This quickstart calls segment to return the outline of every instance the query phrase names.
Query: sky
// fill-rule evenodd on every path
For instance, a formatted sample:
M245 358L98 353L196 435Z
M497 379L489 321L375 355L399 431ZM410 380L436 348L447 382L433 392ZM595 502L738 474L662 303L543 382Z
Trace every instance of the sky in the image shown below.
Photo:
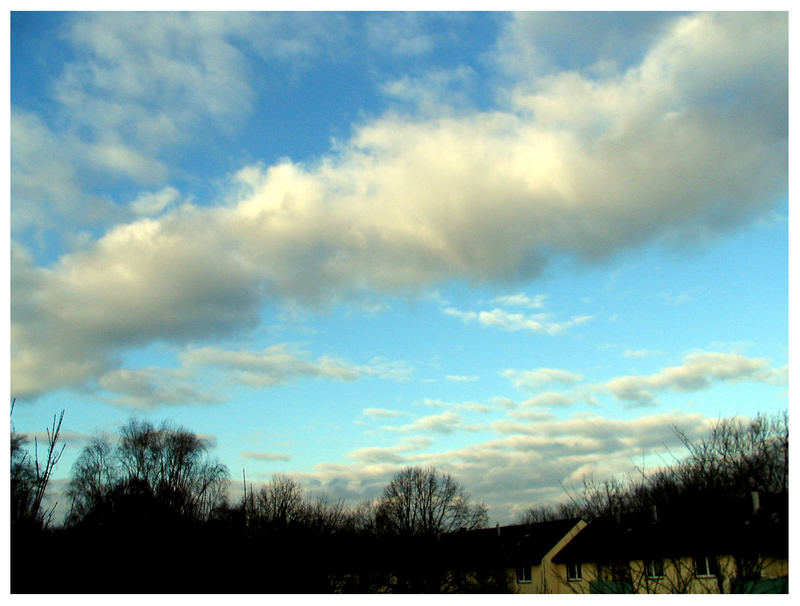
M356 502L377 497L392 475L407 465L433 466L452 475L489 510L490 523L512 523L530 506L564 501L588 477L600 479L670 463L681 453L674 427L697 439L718 418L788 410L788 17L786 13L453 13L55 13L15 12L10 16L10 391L16 402L11 423L16 431L39 437L63 408L65 452L53 478L58 491L89 436L114 433L131 417L185 426L207 440L210 454L229 467L235 500L243 473L256 487L278 473L295 478L310 493Z

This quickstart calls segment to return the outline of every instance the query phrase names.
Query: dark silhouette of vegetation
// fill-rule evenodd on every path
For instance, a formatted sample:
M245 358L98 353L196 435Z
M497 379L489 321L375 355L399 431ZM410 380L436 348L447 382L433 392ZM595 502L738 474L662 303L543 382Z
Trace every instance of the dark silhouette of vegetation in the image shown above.
M488 521L487 510L482 504L471 504L469 496L464 489L451 475L439 472L434 468L407 467L396 474L384 490L377 513L380 526L390 533L402 536L434 536L460 529L472 529L482 527Z
M39 438L33 437L34 451L32 458L26 447L26 437L15 432L12 423L10 462L11 460L10 491L11 526L15 530L42 530L51 523L56 504L44 509L43 504L52 473L63 453L64 445L58 445L64 414L63 409L59 415L54 417L51 427L46 430L46 443L43 462L39 460ZM15 401L12 401L11 411L12 417Z
M622 560L607 562L609 580L631 592L656 592L683 593L697 590L694 565L679 548L686 548L686 543L668 549L660 561L669 565L670 575L654 577L645 560L631 561L632 553L648 551L646 535L663 545L671 545L670 533L682 537L688 529L697 527L693 533L702 537L708 552L708 574L715 579L714 590L721 593L740 592L756 585L762 569L775 562L775 554L788 553L788 534L784 546L780 528L786 528L788 512L788 416L784 414L770 416L760 414L753 420L719 419L702 439L693 441L681 430L673 428L687 454L670 465L649 473L640 469L638 474L596 482L585 478L582 493L557 506L532 506L523 517L524 524L575 516L597 521L589 534L606 533L595 542L608 545L606 555L618 553ZM761 502L769 503L769 511L761 509ZM575 548L585 537L581 537L571 547ZM625 529L638 528L636 533ZM767 545L770 553L762 552Z
M94 524L103 525L122 520L127 524L146 521L148 515L164 514L185 520L204 521L223 503L228 483L228 472L225 466L208 458L206 445L200 438L185 429L172 427L166 424L158 428L147 422L132 420L121 428L119 439L114 447L107 439L98 437L92 438L73 466L68 492L72 504L67 525L77 525L89 520Z
M661 468L648 473L644 468L623 478L609 478L599 482L592 478L585 478L581 494L571 494L568 501L557 505L533 506L522 516L521 523L578 517L588 520L638 511L649 511L652 506L678 508L690 511L698 507L707 508L735 500L748 499L753 490L763 494L788 494L789 440L788 414L784 413L771 416L760 414L750 421L733 418L716 420L703 438L693 441L679 428L672 428L688 454Z
M485 530L488 512L451 476L431 468L408 467L390 479L379 498L349 506L324 494L308 494L296 480L282 474L255 488L245 482L241 501L227 501L228 470L211 458L203 440L187 429L132 420L121 428L117 437L92 437L75 460L68 485L69 511L63 527L52 526L53 509L42 506L47 483L64 447L58 444L63 413L52 422L40 463L38 442L34 440L32 457L22 436L11 432L12 560L11 588L14 593L166 593L501 592L510 587L502 565L483 576L480 571L465 572L475 558L468 553L476 532L496 543L495 529ZM786 417L759 416L751 422L724 420L714 425L706 438L695 442L678 432L688 455L661 470L597 483L587 479L582 494L561 505L531 508L524 522L579 518L589 519L646 510L653 504L690 508L701 500L725 500L759 491L763 494L788 492L788 423ZM54 563L45 575L33 564L43 553ZM500 557L487 549L484 559L493 561Z

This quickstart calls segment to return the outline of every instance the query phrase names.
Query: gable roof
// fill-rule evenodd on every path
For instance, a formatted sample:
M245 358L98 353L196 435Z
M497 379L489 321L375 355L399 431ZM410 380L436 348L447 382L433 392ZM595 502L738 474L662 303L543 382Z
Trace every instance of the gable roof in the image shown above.
M747 510L749 503L734 500L725 507L691 510L681 509L658 511L655 522L651 512L639 512L623 515L618 518L612 516L596 518L569 543L554 556L553 561L558 563L577 562L600 562L604 561L688 557L707 554L757 554L781 557L788 556L788 498L769 497L767 507L763 507L755 514Z
M551 549L579 522L580 517L532 524L513 525L469 531L459 531L442 536L442 545L450 555L459 559L465 564L472 563L476 565L483 563L503 564L510 566L538 564Z

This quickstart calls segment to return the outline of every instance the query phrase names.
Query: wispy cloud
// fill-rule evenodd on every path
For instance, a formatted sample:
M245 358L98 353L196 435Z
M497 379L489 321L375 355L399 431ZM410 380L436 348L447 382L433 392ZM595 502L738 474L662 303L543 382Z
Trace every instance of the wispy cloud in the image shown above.
M408 453L425 449L432 444L432 439L421 436L414 436L403 440L397 444L391 447L369 447L361 448L351 452L346 456L350 459L354 459L366 463L402 463L410 461Z
M388 51L392 54L400 57L419 56L432 52L435 44L434 37L424 26L425 15L420 13L382 14L378 13L369 19L366 26L368 44L374 49L382 51Z
M693 298L691 294L687 292L681 292L677 294L674 294L666 292L662 292L658 294L659 298L672 305L681 305L690 302Z
M271 462L276 461L290 461L292 457L287 453L280 453L257 451L243 451L240 455L243 459L250 460Z
M612 474L632 471L632 460L639 460L645 454L660 453L667 458L680 451L680 442L672 428L678 427L693 439L703 434L710 422L701 415L675 411L626 420L615 420L587 413L561 421L545 413L526 422L498 420L493 426L499 437L459 448L405 456L395 447L366 447L350 453L351 464L327 463L317 465L314 471L299 475L307 485L355 500L377 496L394 473L405 464L431 465L453 474L489 505L493 519L509 521L531 504L567 500L564 487L578 486L584 476L607 477Z
M522 293L517 293L519 294L500 296L495 298L494 301L502 305L532 308L538 309L543 307L546 296L541 294L532 298Z
M521 403L522 406L537 407L569 407L575 403L575 396L559 392L545 392L527 400Z
M386 426L381 429L389 431L410 433L408 432L425 432L445 434L450 434L463 428L461 415L451 411L448 411L437 415L431 415L422 417L409 424L400 427Z
M112 404L126 406L141 410L146 410L165 405L210 404L222 402L221 394L194 379L192 375L184 369L167 369L159 367L137 369L123 369L111 370L102 375L99 380L99 386L107 395L101 396L104 400Z
M622 356L629 358L634 358L638 359L662 355L666 352L659 350L639 349L633 350L628 348L623 352Z
M517 389L530 390L536 390L546 385L558 384L561 385L573 385L582 381L584 376L564 369L544 368L530 370L522 370L508 369L501 372L502 376L511 380L514 385Z
M403 413L400 411L387 409L375 408L365 408L362 412L363 415L374 419L390 418L394 418L402 415Z
M177 189L173 187L166 187L156 192L146 192L138 196L131 204L131 208L136 215L149 216L157 215L170 206L174 204L180 199L180 195Z
M472 375L468 376L462 375L447 375L446 378L448 381L455 382L472 382L477 381L479 377Z
M311 378L334 379L342 381L354 381L362 376L361 370L357 367L329 357L322 357L312 360L304 357L292 351L285 345L276 345L259 352L226 350L214 347L191 348L180 355L186 365L199 366L209 366L225 369L232 380L254 387L261 387L282 384L300 378Z
M461 311L455 308L449 307L444 309L444 314L459 318L466 323L477 322L484 326L513 331L528 331L539 334L557 335L576 325L582 324L594 318L590 315L576 316L567 321L557 322L553 320L553 314L541 314L529 315L514 313L498 308L487 311Z
M633 375L617 377L595 387L613 394L616 399L635 404L646 405L655 404L655 394L662 391L692 392L708 388L715 382L728 382L751 381L781 384L786 380L786 368L772 368L765 358L749 358L739 354L701 351L685 355L681 365L665 368L659 372L648 376L637 376Z
M414 367L404 361L393 361L381 357L377 357L370 360L369 363L360 367L364 374L376 376L382 379L404 382L411 380L414 371Z
M484 414L489 412L494 409L487 405L472 401L464 402L450 402L439 399L424 398L422 403L430 407L447 409L452 412L475 412Z

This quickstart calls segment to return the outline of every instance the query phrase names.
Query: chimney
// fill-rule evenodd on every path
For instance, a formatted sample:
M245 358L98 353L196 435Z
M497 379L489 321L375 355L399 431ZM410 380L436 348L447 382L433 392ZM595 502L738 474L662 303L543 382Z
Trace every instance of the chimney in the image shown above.
M496 528L497 536L499 537L501 536L501 532L499 523L496 524Z
M752 513L755 514L759 511L760 507L760 499L758 491L751 491Z
M651 504L651 521L654 525L658 522L657 507L654 503L652 506Z

